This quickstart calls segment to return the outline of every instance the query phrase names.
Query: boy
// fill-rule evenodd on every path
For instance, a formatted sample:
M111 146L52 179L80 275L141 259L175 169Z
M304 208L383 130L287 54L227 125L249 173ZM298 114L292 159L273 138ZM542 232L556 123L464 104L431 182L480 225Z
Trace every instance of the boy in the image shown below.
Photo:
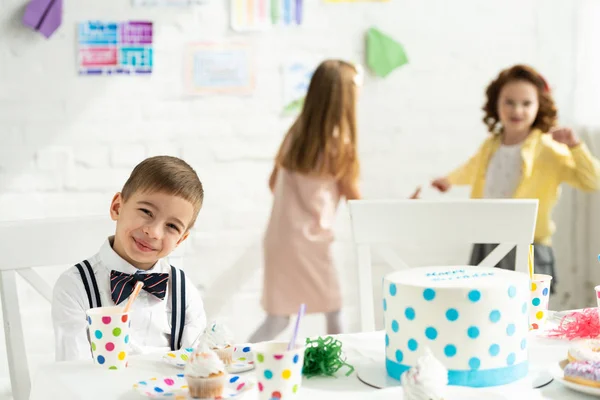
M181 159L167 156L159 156L146 159L136 166L121 191L114 196L110 208L110 216L116 223L116 234L108 238L97 254L64 272L57 281L53 294L52 313L56 346L56 360L91 359L91 352L87 334L86 310L100 306L124 305L137 281L143 281L145 285L131 308L131 344L133 352L151 348L169 347L173 350L190 345L205 328L206 320L200 293L182 271L171 267L165 258L182 242L187 238L203 203L203 187L195 171Z

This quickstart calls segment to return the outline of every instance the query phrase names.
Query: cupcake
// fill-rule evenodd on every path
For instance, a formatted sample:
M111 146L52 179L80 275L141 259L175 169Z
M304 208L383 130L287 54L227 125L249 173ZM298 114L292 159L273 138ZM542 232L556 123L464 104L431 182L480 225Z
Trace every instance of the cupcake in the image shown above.
M445 391L447 390L448 380L448 371L441 362L434 357L429 348L425 348L424 353L417 361L417 365L402 374L401 379L405 400L444 400Z
M229 365L233 363L233 354L234 350L232 334L230 332L225 326L216 322L212 322L206 329L203 336L203 341L210 349L214 351L225 364Z
M190 394L192 398L216 398L222 395L226 379L225 368L223 363L217 354L209 349L206 344L201 344L196 350L186 365L184 373L188 384Z

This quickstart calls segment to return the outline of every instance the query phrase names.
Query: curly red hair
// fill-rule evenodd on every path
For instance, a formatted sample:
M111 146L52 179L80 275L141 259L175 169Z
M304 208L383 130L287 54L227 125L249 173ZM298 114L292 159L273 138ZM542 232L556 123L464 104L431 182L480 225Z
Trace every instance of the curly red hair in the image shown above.
M502 71L488 86L486 90L486 102L482 109L486 113L482 121L487 125L489 133L496 133L500 124L498 112L498 100L501 90L507 83L515 81L523 81L531 83L537 88L539 107L537 115L531 127L539 129L543 132L547 132L557 123L557 110L548 85L543 76L532 67L525 65L516 65Z

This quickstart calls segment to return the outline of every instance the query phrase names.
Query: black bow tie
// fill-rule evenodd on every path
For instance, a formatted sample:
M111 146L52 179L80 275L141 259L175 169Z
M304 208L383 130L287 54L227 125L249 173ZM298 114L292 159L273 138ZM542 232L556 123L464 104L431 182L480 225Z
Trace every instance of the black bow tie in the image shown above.
M136 282L140 281L144 283L143 289L149 293L162 300L165 296L170 273L131 274L111 270L111 295L114 302L117 305L128 298L130 296L134 289Z

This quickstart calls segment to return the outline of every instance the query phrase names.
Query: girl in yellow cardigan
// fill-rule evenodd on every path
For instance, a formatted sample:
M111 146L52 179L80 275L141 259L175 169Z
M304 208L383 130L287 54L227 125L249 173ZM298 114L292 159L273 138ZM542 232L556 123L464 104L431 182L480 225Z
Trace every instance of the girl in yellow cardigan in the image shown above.
M516 65L501 72L497 78L491 82L486 91L487 101L483 108L485 115L483 120L490 133L477 152L464 164L446 176L434 180L431 185L442 192L448 191L452 185L472 185L471 198L537 198L539 202L534 242L534 259L536 272L554 276L554 257L550 242L555 226L550 216L560 193L560 184L564 182L585 191L595 191L600 187L600 164L572 130L567 128L555 128L557 120L557 110L545 79L533 68L523 65ZM471 257L471 265L478 265L498 244L475 244ZM496 267L515 270L514 248ZM552 292L556 278L552 282Z

